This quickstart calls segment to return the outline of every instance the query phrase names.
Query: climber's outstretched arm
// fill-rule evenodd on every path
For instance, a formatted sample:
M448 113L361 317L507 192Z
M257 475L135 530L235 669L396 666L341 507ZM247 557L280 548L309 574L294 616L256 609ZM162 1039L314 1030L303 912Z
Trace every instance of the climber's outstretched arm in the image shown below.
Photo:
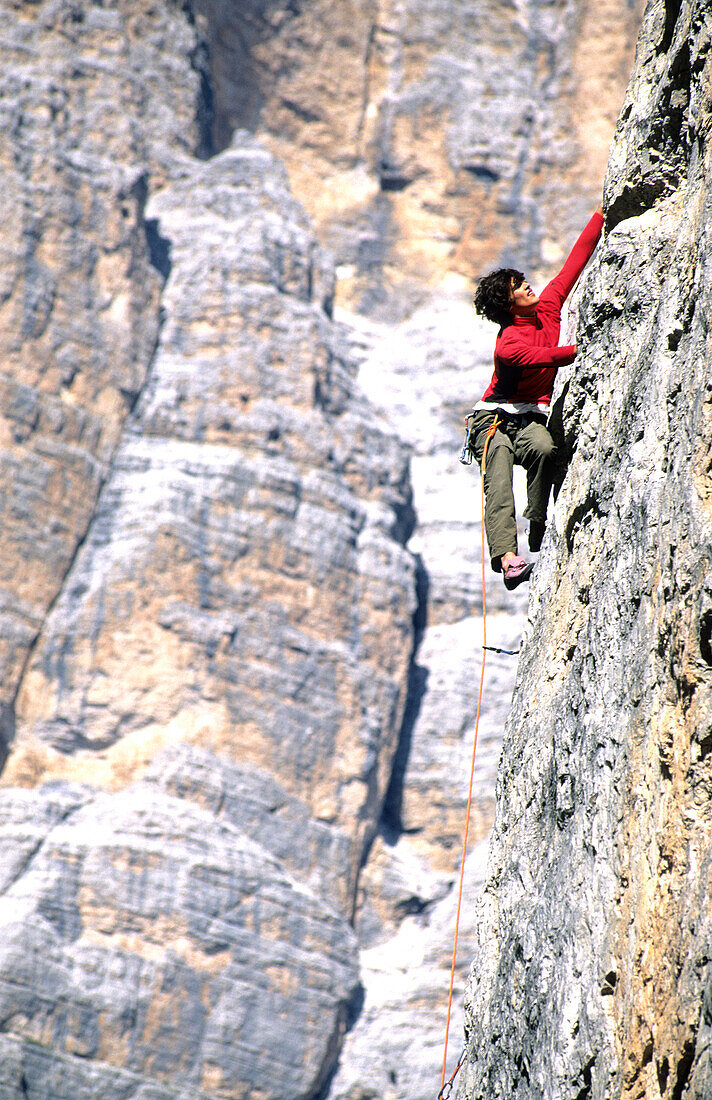
M560 310L591 256L601 235L603 224L602 208L599 206L579 237L560 272L546 287L539 298L539 307Z

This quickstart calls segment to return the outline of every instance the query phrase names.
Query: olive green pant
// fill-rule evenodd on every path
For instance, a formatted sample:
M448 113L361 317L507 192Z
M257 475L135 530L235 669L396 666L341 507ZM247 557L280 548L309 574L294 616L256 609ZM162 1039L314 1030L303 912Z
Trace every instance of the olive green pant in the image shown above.
M517 554L517 532L513 483L513 464L521 465L527 472L527 504L524 517L535 523L545 523L551 485L555 444L545 424L528 416L505 416L488 445L484 483L485 495L485 528L493 571L501 572L501 557L508 552ZM496 414L484 409L474 413L469 436L470 449L481 466L487 432Z

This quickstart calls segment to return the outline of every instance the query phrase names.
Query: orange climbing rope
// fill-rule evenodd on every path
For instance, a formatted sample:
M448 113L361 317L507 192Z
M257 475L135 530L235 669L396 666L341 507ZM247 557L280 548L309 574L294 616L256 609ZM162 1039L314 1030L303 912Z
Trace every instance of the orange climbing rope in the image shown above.
M482 598L483 644L479 690L477 705L471 767L462 852L453 949L448 1002L441 1084L438 1100L448 1100L454 1080L464 1061L464 1050L452 1075L446 1084L447 1049L451 1016L461 906L473 787L475 758L483 689L487 642L486 629L485 566L485 545L484 512L485 507L484 484L488 446L501 422L497 413L486 435L481 466L482 555Z

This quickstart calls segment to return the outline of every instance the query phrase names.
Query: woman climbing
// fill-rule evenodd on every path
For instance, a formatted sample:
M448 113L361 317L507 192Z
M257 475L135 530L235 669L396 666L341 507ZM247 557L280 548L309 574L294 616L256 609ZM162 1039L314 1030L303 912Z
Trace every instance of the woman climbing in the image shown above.
M551 481L552 462L555 446L546 424L557 368L575 361L576 345L558 346L562 307L593 252L602 232L603 218L600 206L578 239L559 274L537 296L520 270L501 267L480 280L474 300L476 311L501 327L495 343L493 377L481 400L474 406L468 445L481 466L489 430L497 417L497 426L488 443L484 477L485 499L485 527L493 571L502 572L505 585L510 591L529 578L533 565L518 555L516 519L512 480L514 462L524 467L527 474L527 507L523 515L529 519L529 549L538 552L543 538Z

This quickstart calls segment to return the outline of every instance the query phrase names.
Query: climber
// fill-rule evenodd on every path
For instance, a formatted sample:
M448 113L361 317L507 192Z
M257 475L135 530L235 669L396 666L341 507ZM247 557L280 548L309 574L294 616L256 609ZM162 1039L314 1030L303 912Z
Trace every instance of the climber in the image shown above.
M516 519L512 483L513 463L523 466L527 473L527 507L523 515L529 519L529 550L539 551L544 533L555 445L546 423L557 368L573 362L577 351L576 345L559 346L561 308L591 256L600 237L604 223L600 206L581 234L559 274L537 296L520 270L502 267L481 279L474 300L476 311L501 327L495 342L493 377L483 397L473 408L467 445L481 466L487 434L496 416L499 422L488 444L485 473L485 527L493 571L502 572L505 585L510 591L528 579L534 566L518 555Z

